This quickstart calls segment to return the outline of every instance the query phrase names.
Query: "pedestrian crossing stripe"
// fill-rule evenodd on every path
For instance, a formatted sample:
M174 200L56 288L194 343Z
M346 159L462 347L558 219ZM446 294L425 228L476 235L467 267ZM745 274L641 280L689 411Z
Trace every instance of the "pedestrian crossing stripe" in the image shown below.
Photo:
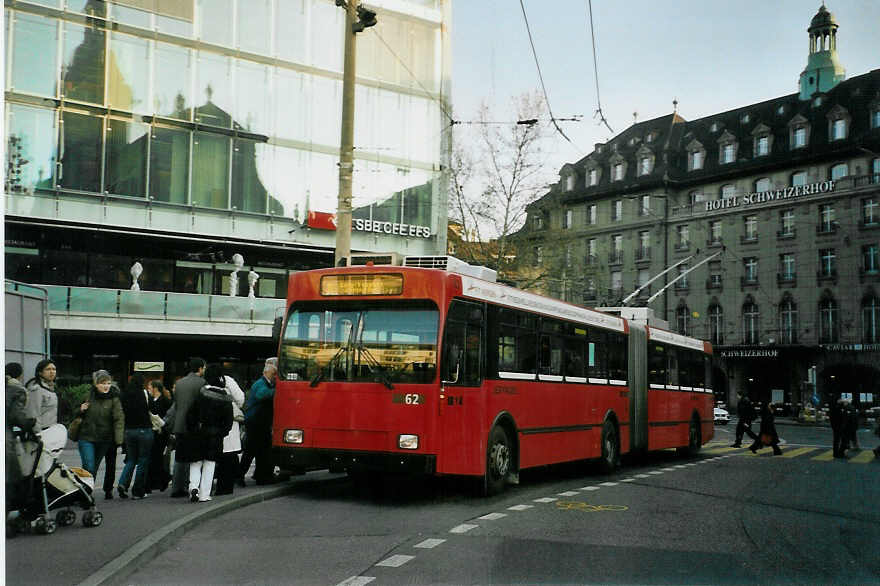
M743 455L751 457L772 457L772 450L766 448L753 453L748 450L748 446L735 448L721 442L713 441L704 445L702 453L709 455L727 454L732 455ZM833 450L824 450L818 447L809 447L789 448L781 446L783 453L777 457L791 459L810 454L813 461L822 462L828 462L833 460ZM857 451L849 451L846 462L864 464L872 462L875 458L873 451L869 449L864 449ZM813 455L818 449L822 451ZM717 458L709 458L713 460Z
M784 453L782 455L783 458L792 458L797 457L816 450L818 448L808 447L799 448L790 450L784 450Z

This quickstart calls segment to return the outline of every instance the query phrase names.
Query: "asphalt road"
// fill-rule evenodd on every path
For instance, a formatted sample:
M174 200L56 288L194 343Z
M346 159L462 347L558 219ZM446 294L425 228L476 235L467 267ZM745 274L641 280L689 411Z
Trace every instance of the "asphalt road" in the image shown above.
M212 583L261 584L511 584L515 583L780 584L880 584L880 560L875 551L880 539L880 466L866 451L845 462L828 459L831 430L779 425L785 455L773 458L767 448L759 456L730 448L734 426L718 427L715 440L694 459L682 459L667 451L626 463L615 475L604 476L588 465L568 466L523 473L521 483L496 498L474 497L468 484L457 480L386 479L381 486L360 486L345 478L307 487L293 495L241 509L207 522L185 535L177 544L124 580L126 584ZM876 446L878 439L866 432L859 434L864 448Z

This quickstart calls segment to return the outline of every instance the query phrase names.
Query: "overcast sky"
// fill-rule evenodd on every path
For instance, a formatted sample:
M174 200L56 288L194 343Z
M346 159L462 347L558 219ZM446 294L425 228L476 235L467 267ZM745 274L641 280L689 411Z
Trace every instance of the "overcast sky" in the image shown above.
M689 120L797 92L799 76L807 64L809 24L822 2L811 0L592 0L602 109L615 135L633 123L633 111L641 122L673 112L672 99L678 99L678 114ZM457 120L473 119L480 102L485 99L498 111L500 119L509 119L509 98L540 87L519 0L455 0L452 7L452 103ZM564 163L575 161L592 151L594 143L606 141L614 135L593 119L597 104L587 0L523 0L553 113L557 118L583 114L583 121L559 123L577 147L559 137L551 143L547 163L554 176ZM826 5L838 22L838 54L849 78L880 68L880 0L829 0Z

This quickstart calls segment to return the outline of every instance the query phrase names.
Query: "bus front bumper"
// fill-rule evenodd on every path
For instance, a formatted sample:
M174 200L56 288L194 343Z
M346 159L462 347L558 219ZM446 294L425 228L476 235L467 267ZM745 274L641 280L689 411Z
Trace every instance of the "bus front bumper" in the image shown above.
M309 448L296 448L273 446L274 461L282 470L297 471L328 468L332 471L351 470L382 470L390 473L425 474L433 474L436 470L436 456L427 454L372 452L364 452L344 450L333 450Z

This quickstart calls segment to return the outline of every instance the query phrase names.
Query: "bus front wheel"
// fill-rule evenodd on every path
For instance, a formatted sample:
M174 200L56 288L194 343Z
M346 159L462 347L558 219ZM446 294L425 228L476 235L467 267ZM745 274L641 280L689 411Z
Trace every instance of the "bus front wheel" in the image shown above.
M511 442L506 431L502 427L495 426L490 433L487 450L487 457L486 472L484 482L484 493L488 496L500 493L506 485L507 477L511 470L512 458Z
M619 442L615 426L611 421L606 421L603 426L601 440L601 468L603 473L612 473L616 468L619 462L620 452Z

